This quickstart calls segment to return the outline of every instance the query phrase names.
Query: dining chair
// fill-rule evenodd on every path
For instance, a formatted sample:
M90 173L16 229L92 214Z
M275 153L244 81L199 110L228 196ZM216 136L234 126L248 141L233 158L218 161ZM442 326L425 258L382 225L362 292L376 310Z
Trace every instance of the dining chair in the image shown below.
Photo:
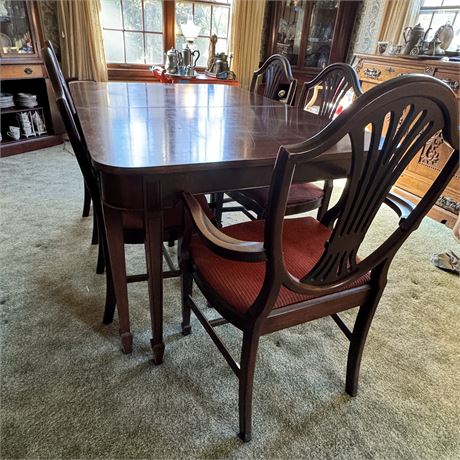
M59 76L56 67L52 61L53 55L48 46L42 50L46 67L55 92L56 102L81 171L90 193L97 222L102 224L97 226L99 244L106 267L107 278L106 289L106 299L103 320L103 324L110 324L113 320L116 303L112 278L112 270L121 270L126 271L124 254L122 260L117 260L116 264L108 258L109 251L104 222L104 215L96 170L93 168L84 135L78 120L78 115L72 109L72 104ZM145 244L145 237L144 218L142 212L122 212L123 240L124 244ZM176 207L169 210L164 214L164 241L178 241L182 234L183 220L183 208L181 202ZM180 275L180 271L174 264L167 250L164 248L163 255L170 270L163 273L164 279ZM148 274L126 275L126 283L144 281L148 280ZM199 195L197 198L209 218L213 218L204 195ZM123 352L130 352L132 347L132 337L122 337Z
M71 112L76 120L77 126L79 126L79 119L69 90L68 85L58 61L56 53L51 41L47 40L45 43L45 48L47 48L50 55L49 63L55 68L56 74L60 84L68 100ZM91 195L85 181L84 183L84 199L83 204L82 217L88 217L91 206ZM95 219L95 215L93 215L93 225L92 244L97 244L97 238L98 232L97 227L97 223ZM100 268L98 265L97 272L100 272Z
M296 106L301 110L312 110L320 116L332 120L341 109L340 105L346 95L355 98L362 95L362 91L357 73L348 63L334 63L322 70L313 80L304 83ZM301 183L293 184L290 190L286 210L286 215L293 215L318 209L318 220L324 215L328 208L333 187L333 181L326 180L323 187L310 183ZM233 200L243 205L245 214L251 219L264 219L268 203L269 193L269 187L264 187L244 190L232 191L227 193Z
M324 317L331 317L350 342L346 369L345 390L351 397L357 394L360 365L367 335L375 312L387 283L387 273L397 251L419 225L459 167L458 109L455 95L447 85L431 76L404 75L375 86L355 101L352 107L334 120L317 135L300 143L280 147L273 172L265 220L245 222L218 230L206 216L193 196L184 194L190 220L198 234L192 236L191 227L186 231L181 258L182 267L183 335L190 333L190 315L191 309L203 325L239 380L239 405L240 437L245 441L251 440L252 398L255 366L260 336ZM346 185L337 203L318 220L312 217L284 218L293 176L297 168L305 167L311 160L328 168L328 149L344 138L349 138L352 151ZM387 201L388 192L418 151L440 130L453 152L416 207ZM381 236L380 244L363 254L361 245L379 209L384 201L398 213L393 232ZM243 332L243 339L239 364L231 355L216 333L214 327L228 322ZM191 294L193 279L205 297L223 317L209 322L199 309ZM349 328L338 314L350 309L358 309L353 327Z
M278 54L274 54L265 61L260 68L254 71L250 85L250 92L260 94L270 99L282 101L288 105L293 105L297 86L297 81L293 76L290 63L285 56ZM247 215L250 219L254 217L246 209L250 209L252 200L246 199L244 195L240 201L240 193L236 192L225 192L230 198L224 199L224 193L219 192L211 195L211 200L210 204L213 209L218 223L221 224L222 220L222 212L229 212L240 211ZM224 207L224 203L234 202L235 201L241 205Z

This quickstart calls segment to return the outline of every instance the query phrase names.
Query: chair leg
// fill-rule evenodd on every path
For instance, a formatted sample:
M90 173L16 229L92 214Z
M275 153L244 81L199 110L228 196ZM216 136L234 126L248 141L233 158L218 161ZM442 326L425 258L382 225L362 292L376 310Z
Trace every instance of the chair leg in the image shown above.
M189 335L191 332L190 318L191 316L191 310L188 296L192 294L193 282L193 278L191 273L187 270L182 270L181 276L182 304L182 325L181 323L182 331L182 335Z
M252 407L253 385L258 345L260 336L255 330L244 331L239 380L239 414L240 430L239 437L245 442L251 441L252 432Z
M105 258L103 249L101 244L99 244L98 247L98 254L96 268L96 274L103 274L105 270Z
M351 396L357 396L360 366L363 352L368 333L374 314L379 302L383 289L380 289L378 293L361 306L358 313L353 330L348 355L346 377L346 392Z
M212 193L212 202L214 209L214 214L217 226L222 228L222 214L224 194L223 192Z
M91 244L93 245L98 244L99 239L98 236L99 230L98 232L98 227L97 218L95 214L93 214L93 224L92 239Z
M107 325L112 323L113 321L116 304L115 290L114 290L112 274L110 269L108 266L106 276L106 297L104 313L103 318L103 324Z
M189 296L192 294L193 284L193 278L189 263L189 254L190 236L191 238L190 230L191 222L189 221L189 217L186 213L185 227L183 237L178 240L178 256L181 275L181 292L182 314L182 322L181 326L183 335L189 335L191 331L190 321L191 311Z
M322 199L321 205L318 209L317 218L317 220L321 221L321 220L327 211L329 207L330 200L333 188L333 181L331 180L326 180L324 186L324 192L323 201Z
M91 198L88 187L86 186L86 182L84 185L84 202L83 206L82 217L88 217L89 215L90 208L91 204Z

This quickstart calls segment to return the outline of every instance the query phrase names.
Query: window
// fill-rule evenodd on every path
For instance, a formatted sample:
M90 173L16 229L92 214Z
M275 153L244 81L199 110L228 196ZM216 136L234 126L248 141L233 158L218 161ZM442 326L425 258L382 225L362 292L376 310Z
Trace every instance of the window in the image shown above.
M431 40L440 27L448 23L453 26L454 34L451 44L446 51L460 51L460 0L422 0L418 21L425 30L431 29L427 36L427 40Z
M231 0L208 0L175 2L167 0L101 0L101 21L103 32L106 59L109 66L109 76L111 68L147 68L147 66L164 63L164 54L170 47L175 47L181 50L185 40L182 34L180 24L187 22L188 15L192 16L195 24L201 27L199 34L195 41L195 46L200 52L200 58L197 65L205 67L207 64L209 41L212 34L216 34L218 38L216 51L227 51Z
M216 46L216 52L228 52L228 38L230 14L230 0L216 0L212 1L176 2L175 17L176 15L176 48L181 50L185 43L185 39L182 34L180 24L187 22L187 18L191 15L195 24L201 27L201 31L194 43L196 48L200 53L200 57L196 65L203 67L207 67L208 51L210 38L213 34L217 35L218 39Z
M129 63L144 64L159 63L163 61L163 6L161 0L101 0L101 19L107 63Z

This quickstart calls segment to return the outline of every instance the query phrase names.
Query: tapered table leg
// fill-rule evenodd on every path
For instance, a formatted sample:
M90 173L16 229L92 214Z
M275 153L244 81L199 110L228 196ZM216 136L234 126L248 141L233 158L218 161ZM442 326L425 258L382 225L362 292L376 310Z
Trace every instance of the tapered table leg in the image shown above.
M146 242L145 246L146 250L149 294L152 333L151 344L154 363L158 365L163 362L164 349L163 334L163 269L162 265L163 259L163 215L161 207L161 190L159 182L146 182L144 185L144 201Z
M133 339L130 331L129 310L126 271L123 230L121 212L104 204L104 213L110 262L111 266L119 321L119 331L121 340L122 352L127 353L132 353L132 343Z

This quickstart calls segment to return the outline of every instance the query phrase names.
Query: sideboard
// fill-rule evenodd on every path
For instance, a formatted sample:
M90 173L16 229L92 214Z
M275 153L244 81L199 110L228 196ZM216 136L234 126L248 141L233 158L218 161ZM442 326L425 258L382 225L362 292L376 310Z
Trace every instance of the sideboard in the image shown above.
M357 54L355 61L355 66L362 84L364 92L379 83L403 74L415 73L431 75L440 79L448 84L460 100L460 63L452 62L444 62L439 60L419 59L412 57L400 57L380 55L371 55ZM419 199L426 191L431 183L445 163L451 151L450 147L443 142L441 133L434 136L426 146L419 151L396 184L395 191L411 201L417 203ZM430 212L429 216L452 227L456 221L460 208L460 173L457 172L434 207Z

